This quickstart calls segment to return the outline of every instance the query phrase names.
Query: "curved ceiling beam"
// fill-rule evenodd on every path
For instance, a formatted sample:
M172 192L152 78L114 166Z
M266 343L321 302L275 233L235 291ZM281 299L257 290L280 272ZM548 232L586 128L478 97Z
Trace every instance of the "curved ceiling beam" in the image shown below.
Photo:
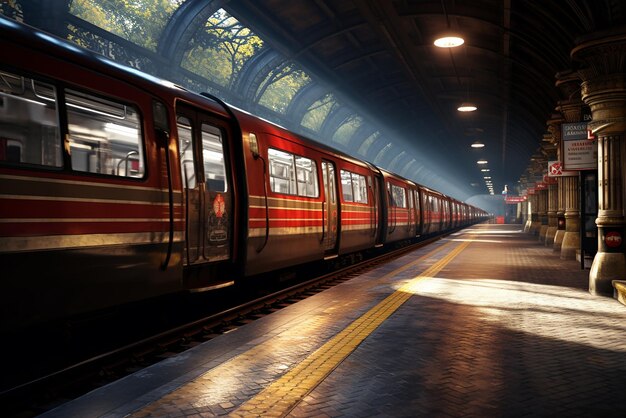
M226 0L187 0L179 6L170 18L160 37L157 47L157 53L166 58L177 66L180 66L183 56L189 45L191 39L198 29L202 27L207 20L212 15L228 1Z

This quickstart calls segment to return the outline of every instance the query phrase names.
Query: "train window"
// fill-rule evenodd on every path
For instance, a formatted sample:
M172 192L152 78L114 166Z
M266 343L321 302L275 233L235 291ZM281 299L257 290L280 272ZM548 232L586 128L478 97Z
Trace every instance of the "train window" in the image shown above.
M73 90L66 90L66 100L68 109L69 141L71 152L72 169L78 171L134 178L143 177L145 170L141 129L141 123L138 111L134 107Z
M368 204L367 185L367 181L366 177L349 171L341 170L341 178L343 199L347 202L354 202Z
M269 148L268 152L270 171L270 176L271 190L274 192L288 194L296 194L295 177L295 172L294 168L293 155L289 153Z
M352 185L352 181L350 172L343 170L340 171L343 199L344 201L349 202L353 202L354 200Z
M270 148L268 152L270 171L270 187L273 192L310 197L319 197L319 191L316 164L313 160L286 152Z
M197 186L194 164L193 138L191 121L187 118L182 116L178 116L177 123L179 142L179 156L181 164L181 174L185 189L193 189Z
M222 142L222 136L220 130L207 124L202 124L202 133L203 159L205 179L208 190L218 192L227 192L226 176L223 147Z
M313 160L295 155L296 172L298 195L309 197L319 197L316 163Z
M397 186L392 184L391 189L393 204L396 207L405 208L407 207L406 190L402 187Z
M0 70L0 162L5 163L34 165L52 167L61 167L63 162L56 99L56 90L54 86L29 78Z

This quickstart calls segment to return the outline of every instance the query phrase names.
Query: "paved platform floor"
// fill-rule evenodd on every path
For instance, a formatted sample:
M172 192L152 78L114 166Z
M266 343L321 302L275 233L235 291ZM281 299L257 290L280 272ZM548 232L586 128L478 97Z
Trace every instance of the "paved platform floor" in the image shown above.
M560 260L559 255L522 231L521 225L482 225L471 227L342 284L201 345L177 357L162 362L47 413L45 416L172 417L246 416L347 417L626 417L626 307L611 299L588 294L588 270L580 270L579 262Z

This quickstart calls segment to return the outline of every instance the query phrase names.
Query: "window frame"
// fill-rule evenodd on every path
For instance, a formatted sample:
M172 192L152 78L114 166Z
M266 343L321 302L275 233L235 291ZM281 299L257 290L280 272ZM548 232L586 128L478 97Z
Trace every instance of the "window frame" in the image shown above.
M318 169L319 165L313 158L308 157L275 147L268 147L268 178L270 189L273 193L315 199L320 198L320 190L319 173ZM289 186L287 191L282 191L277 187L275 179L285 181ZM303 182L299 180L299 172L310 173L310 178L312 183ZM310 162L311 166L310 170L303 169L298 163L298 159ZM280 167L288 172L284 175L275 175L275 167ZM308 189L308 185L313 186L314 194L309 194ZM301 187L304 185L305 192L301 192ZM284 154L281 156L277 154L273 155L271 153L279 153ZM292 188L296 191L291 193ZM282 157L283 161L278 159ZM285 162L289 159L289 163Z

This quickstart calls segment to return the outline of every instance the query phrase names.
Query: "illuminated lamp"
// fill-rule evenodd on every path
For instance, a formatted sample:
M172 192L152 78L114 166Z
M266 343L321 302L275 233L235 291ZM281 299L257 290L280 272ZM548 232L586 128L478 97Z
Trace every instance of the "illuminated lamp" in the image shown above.
M469 102L463 102L457 109L458 111L463 112L472 112L477 110L477 107L473 104Z
M473 148L481 148L485 147L485 144L479 141L477 141L471 144L472 149Z
M488 164L488 161L486 160L479 160L478 159L477 164L481 165Z
M439 38L434 41L434 45L441 48L452 48L457 47L463 44L464 43L464 39L460 37L456 36L445 36Z

